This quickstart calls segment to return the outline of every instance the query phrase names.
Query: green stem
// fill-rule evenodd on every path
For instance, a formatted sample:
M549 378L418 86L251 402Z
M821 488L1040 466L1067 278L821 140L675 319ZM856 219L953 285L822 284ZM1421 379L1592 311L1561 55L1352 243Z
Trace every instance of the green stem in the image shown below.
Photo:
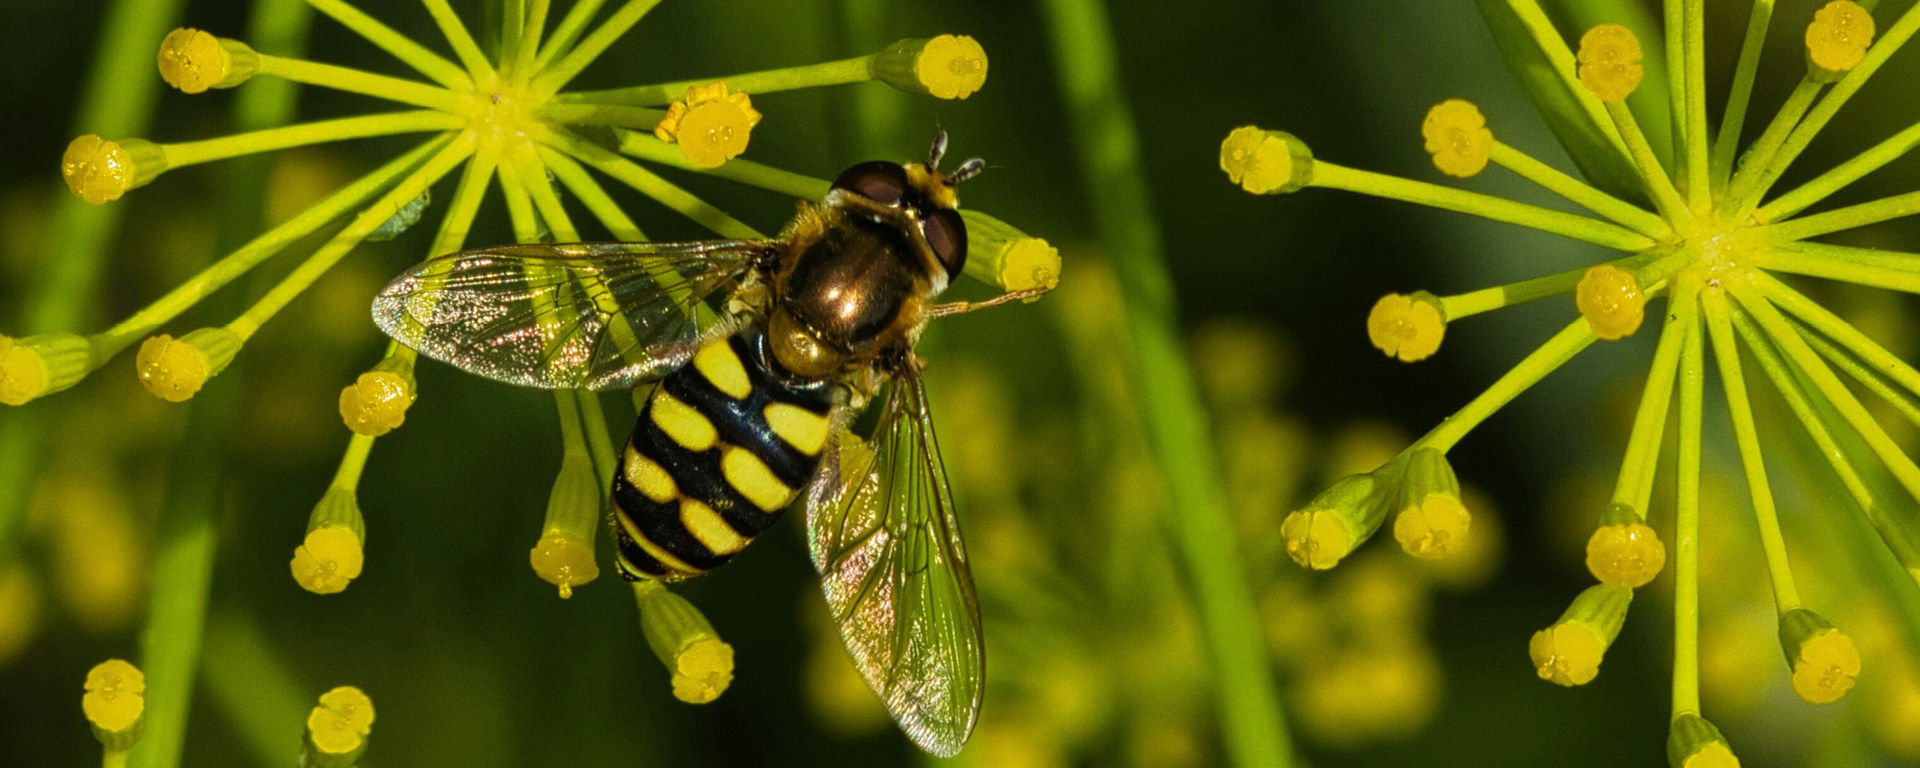
M315 9L333 18L359 35L448 89L471 92L476 84L457 66L342 0L305 0Z
M549 122L572 125L596 125L645 130L652 130L667 114L662 110L638 107L577 103L550 103L540 107L537 111L538 118Z
M125 768L128 761L128 750L111 750L103 749L102 754L102 768Z
M1920 122L1906 129L1790 192L1759 208L1754 215L1755 220L1764 223L1778 221L1797 214L1863 177L1904 156L1920 144Z
M1172 283L1161 254L1161 241L1139 155L1137 132L1118 77L1118 59L1105 5L1101 0L1049 0L1044 4L1063 96L1080 155L1080 166L1099 238L1114 256L1129 329L1123 354L1142 400L1137 405L1169 492L1170 525L1193 585L1195 604L1210 658L1216 708L1228 761L1243 768L1290 766L1293 755L1253 604L1239 558L1203 405L1174 322L1177 314Z
M1743 208L1748 196L1757 197L1752 191L1766 169L1819 94L1825 85L1809 77L1803 77L1760 136L1746 151L1733 178L1729 181L1720 207L1722 214L1731 214Z
M529 81L534 75L534 65L540 46L550 8L550 0L533 0L526 15L511 65L507 69L508 75L518 82Z
M1580 206L1655 240L1665 240L1672 237L1673 232L1666 220L1657 215L1607 194L1504 143L1495 141L1491 156L1492 161Z
M624 183L645 195L679 212L724 237L744 239L757 239L765 237L754 229L711 204L705 202L636 164L600 146L559 130L547 130L538 135L537 140Z
M464 97L450 90L414 81L366 72L346 67L260 53L258 75L274 76L300 83L371 96L382 99L450 113L461 110Z
M1856 356L1841 348L1821 334L1799 322L1793 322L1794 327L1807 342L1831 364L1839 368L1873 394L1887 403L1914 425L1920 426L1920 399L1900 388L1885 376L1874 370Z
M1443 315L1448 322L1490 311L1572 292L1593 266L1582 266L1550 275L1440 298ZM1638 273L1641 267L1652 265L1641 281L1642 285L1651 285L1666 274L1659 263L1673 258L1675 254L1652 251L1619 258L1604 264L1624 270Z
M1705 214L1711 203L1711 185L1709 179L1709 152L1706 96L1704 0L1685 0L1685 43L1684 47L1685 85L1685 173L1688 201L1692 209Z
M1853 248L1869 259L1847 260L1832 258L1797 248L1779 248L1770 250L1755 258L1754 264L1764 269L1848 282L1874 287L1911 293L1920 293L1920 267L1910 254L1891 254L1875 259L1873 251Z
M644 241L648 238L623 210L577 161L544 144L538 147L540 159L569 191L585 205L615 239L630 242Z
M569 51L603 4L605 0L576 0L541 49L535 61L534 72L545 71L555 58Z
M1913 215L1920 214L1920 190L1786 221L1768 226L1765 230L1768 237L1783 240L1802 240Z
M495 70L468 29L460 19L447 0L422 0L424 4L465 69L468 75L477 86L482 87L491 79Z
M1643 251L1656 245L1655 241L1618 225L1590 218L1516 202L1493 196L1346 167L1315 159L1311 186L1344 190L1468 214L1519 225L1627 252Z
M1682 0L1663 0L1662 38L1664 46L1663 59L1667 65L1668 95L1667 115L1671 133L1670 141L1671 157L1676 165L1677 183L1686 185L1690 83L1687 68L1687 9Z
M407 133L450 131L466 126L466 118L432 110L386 113L284 126L206 140L162 145L169 170L195 164L313 144Z
M623 35L661 0L628 0L624 5L564 56L538 74L533 81L533 96L536 102L544 102L560 90Z
M1583 317L1570 324L1517 364L1480 395L1438 425L1408 448L1408 452L1423 447L1431 447L1445 453L1482 422L1523 392L1574 357L1597 339Z
M201 677L209 700L225 717L257 765L268 766L284 765L298 743L300 727L308 713L311 702L297 674L256 624L242 612L217 609L208 620L205 639L206 659Z
M1915 394L1920 395L1920 372L1892 353L1880 346L1852 325L1792 288L1769 276L1762 275L1756 279L1756 285L1762 295L1776 306L1789 312L1815 330L1833 340L1870 366L1877 372L1892 379Z
M675 147L664 142L649 133L627 130L615 130L618 141L617 151L635 158L742 183L812 201L824 199L832 184L826 180L782 170L741 158L735 158L716 168L696 167Z
M1717 191L1725 187L1731 175L1752 94L1757 71L1773 12L1774 0L1753 0L1747 28L1744 36L1726 109L1712 151L1710 172L1713 180L1713 188Z
M1612 501L1627 504L1643 519L1647 516L1661 443L1665 433L1685 330L1692 321L1698 304L1689 293L1675 298L1672 311L1668 312L1636 413Z
M575 390L575 395L582 420L586 429L585 440L603 488L609 487L618 464L613 441L607 429L605 417L598 393L586 390Z
M1577 102L1591 124L1612 144L1623 160L1630 160L1630 154L1623 138L1609 116L1606 107L1578 80L1576 55L1536 0L1503 0L1524 28L1560 79L1567 94Z
M753 94L863 82L874 79L870 66L873 54L843 60L719 77L697 78L659 84L563 94L561 100L650 107L664 106L683 99L688 88L718 81L727 83L728 90Z
M1777 612L1783 614L1801 606L1800 598L1793 578L1773 496L1766 473L1764 457L1753 414L1724 295L1714 294L1704 299L1704 307L1730 416L1749 487L1750 496L1774 593Z
M1696 314L1682 329L1684 333L1679 371L1677 493L1675 519L1675 644L1672 681L1672 711L1674 717L1700 711L1698 638L1699 620L1699 535L1701 452L1704 370L1701 324Z
M1605 105L1624 140L1630 155L1639 169L1644 188L1663 217L1677 226L1684 226L1692 221L1692 214L1649 144L1636 119L1624 101Z

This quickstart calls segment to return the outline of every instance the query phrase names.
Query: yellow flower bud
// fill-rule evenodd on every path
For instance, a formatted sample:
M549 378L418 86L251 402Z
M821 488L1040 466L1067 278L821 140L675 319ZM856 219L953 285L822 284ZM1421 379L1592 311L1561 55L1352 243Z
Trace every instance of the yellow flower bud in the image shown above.
M689 704L705 704L717 699L729 686L733 677L733 648L719 639L712 626L693 605L654 580L643 580L633 584L640 607L642 629L650 647L672 675L671 683L675 697Z
M979 281L1009 292L1036 289L1051 290L1058 285L1061 266L1060 252L1046 240L1030 236L998 219L973 210L963 210L961 214L968 232L969 248L964 273Z
M1564 686L1584 685L1596 676L1605 653L1619 633L1633 594L1630 589L1602 584L1590 587L1578 596L1555 624L1534 634L1529 644L1529 653L1540 678Z
M1288 555L1300 566L1316 570L1330 569L1373 534L1381 524L1397 490L1399 466L1390 465L1372 473L1351 475L1340 479L1316 497L1303 509L1291 513L1282 521L1282 533Z
M375 437L384 435L403 424L406 412L416 399L413 377L398 372L375 370L361 374L354 384L343 388L339 400L339 411L346 426L357 434Z
M223 371L237 353L243 342L234 334L221 328L205 328L190 332L177 340L166 334L148 338L142 344L136 356L137 371L141 382L146 389L161 399L177 403L190 399L214 376Z
M1646 298L1637 278L1631 273L1603 263L1589 270L1576 287L1576 305L1595 335L1604 340L1617 340L1633 335L1644 321Z
M0 404L21 405L39 397L68 388L85 376L92 366L91 347L85 338L70 333L50 333L19 339L0 336Z
M570 598L575 585L591 582L599 573L591 543L565 533L548 533L540 539L530 553L530 561L533 568L541 578L557 586L562 599Z
M308 532L303 544L297 547L291 563L292 575L302 587L315 594L334 594L342 591L362 572L364 557L360 538L350 529L343 526L329 526Z
M1375 347L1387 355L1410 363L1428 358L1440 348L1445 333L1446 320L1437 301L1423 292L1412 295L1389 294L1378 300L1371 310L1367 320L1368 336Z
M689 87L685 100L673 103L653 131L664 142L678 144L682 155L697 168L717 168L745 151L753 128L761 119L761 114L752 108L748 95L744 93L729 93L724 81L703 86Z
M133 665L121 659L111 659L95 666L88 673L84 684L85 692L82 702L83 711L96 736L108 751L124 751L138 740L144 720L144 674Z
M1472 517L1461 500L1458 480L1442 452L1432 448L1421 448L1410 457L1400 511L1394 523L1394 537L1408 554L1425 559L1439 559L1461 549L1466 543Z
M251 78L258 68L258 56L251 48L238 41L223 39L204 31L188 28L177 28L163 39L158 55L158 67L163 81L185 93L196 94L212 88L232 88Z
M1255 126L1244 126L1233 130L1221 145L1219 164L1232 182L1253 194L1279 194L1295 192L1310 183L1313 177L1313 158L1309 147L1297 138L1284 132L1264 130Z
M1780 624L1780 638L1792 669L1791 684L1794 690L1803 700L1813 704L1830 704L1838 701L1852 688L1861 669L1861 657L1852 639L1814 612L1804 608L1797 608L1782 616Z
M875 56L868 65L872 76L902 91L945 99L964 99L976 92L984 85L988 70L988 58L982 46L972 37L961 35L942 35L929 39L907 39L896 42Z
M1721 732L1710 722L1695 714L1688 713L1675 718L1671 725L1667 748L1668 757L1671 768L1738 768L1739 762Z
M1601 524L1590 537L1586 549L1586 563L1590 572L1602 583L1636 589L1650 582L1664 567L1665 550L1655 531L1640 520L1635 512L1622 503L1610 506L1602 516Z
M369 697L356 687L342 685L320 696L318 705L311 710L306 723L306 740L310 749L309 756L316 763L327 766L353 766L365 752L375 716L375 710Z
M1425 149L1431 154L1435 166L1444 173L1459 178L1468 178L1481 173L1490 161L1494 138L1480 110L1471 102L1459 99L1449 99L1431 108L1422 124L1422 134L1425 140Z
M594 541L603 516L602 484L585 452L570 450L564 454L560 472L550 493L542 536L530 553L530 564L541 578L558 587L561 599L569 599L574 587L593 581L599 573L594 554Z
M61 169L63 178L72 192L88 203L99 204L118 199L128 190L144 185L166 170L167 162L164 151L157 145L142 139L108 141L93 133L74 139L63 154Z
M1861 63L1873 41L1875 33L1875 23L1869 11L1857 3L1849 0L1834 0L1817 11L1804 34L1810 77L1821 82L1836 82Z
M1578 65L1577 74L1583 85L1603 102L1616 103L1625 101L1637 88L1644 76L1643 57L1641 47L1634 33L1624 26L1613 24L1604 24L1592 28L1582 37L1577 55Z

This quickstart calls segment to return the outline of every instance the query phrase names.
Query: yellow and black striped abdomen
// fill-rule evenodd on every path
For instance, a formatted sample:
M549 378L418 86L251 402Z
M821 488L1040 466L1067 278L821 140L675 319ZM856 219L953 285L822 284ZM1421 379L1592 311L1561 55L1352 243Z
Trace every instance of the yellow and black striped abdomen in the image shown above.
M678 580L700 575L723 564L775 521L814 476L831 429L829 382L794 385L775 375L761 335L750 329L704 345L690 363L663 379L640 413L612 485L612 523L622 575L630 580L649 578Z

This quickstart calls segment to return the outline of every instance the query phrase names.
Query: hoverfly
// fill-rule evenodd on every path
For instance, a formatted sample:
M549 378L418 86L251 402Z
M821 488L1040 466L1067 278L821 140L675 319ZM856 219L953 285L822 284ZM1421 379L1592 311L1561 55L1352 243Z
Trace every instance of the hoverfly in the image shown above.
M957 209L956 186L985 168L977 157L946 173L938 169L948 141L940 132L925 163L864 162L842 172L819 204L804 204L779 237L766 240L511 245L456 253L424 262L385 286L372 307L378 325L399 342L471 373L522 386L604 390L657 384L642 408L610 488L611 524L623 578L674 581L695 577L725 564L805 492L810 551L840 633L857 666L906 733L922 748L941 757L957 753L974 727L983 696L984 652L976 598L914 346L929 320L1040 293L1019 291L981 302L934 303L966 263L968 234ZM885 389L874 433L864 442L845 434L854 416Z

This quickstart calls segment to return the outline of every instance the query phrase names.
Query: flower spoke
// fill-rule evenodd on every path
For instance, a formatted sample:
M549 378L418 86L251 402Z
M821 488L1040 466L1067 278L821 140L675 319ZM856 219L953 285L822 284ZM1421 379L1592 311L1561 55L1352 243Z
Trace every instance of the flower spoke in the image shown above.
M1546 376L1570 360L1597 339L1584 318L1573 322L1529 355L1481 394L1416 442L1411 450L1428 446L1446 452L1481 423Z
M1672 708L1674 717L1700 713L1698 628L1699 624L1699 539L1701 442L1704 378L1703 334L1696 309L1692 318L1680 329L1683 334L1678 375L1679 388L1675 522L1674 653L1672 684ZM1689 302L1698 302L1697 289L1690 286L1678 292Z
M1656 241L1617 225L1590 218L1511 201L1502 198L1336 165L1315 159L1310 186L1345 190L1478 216L1497 221L1516 224L1622 251L1637 252L1653 247Z
M1766 269L1834 280L1911 293L1920 293L1920 256L1810 243L1796 243L1767 250L1755 259L1755 264Z
M473 36L446 0L422 0L424 5L440 29L443 36L465 68L468 75L476 85L484 84L489 80L494 70Z
M458 91L471 91L475 87L472 79L457 66L342 0L305 0L309 5L340 23L429 78L447 88Z
M1789 563L1752 410L1724 295L1714 294L1705 298L1703 305L1731 420L1734 426L1735 438L1748 482L1750 496L1773 588L1776 607L1781 615L1800 607L1801 603Z
M1727 105L1712 151L1710 172L1714 191L1719 192L1725 188L1731 176L1753 91L1753 87L1774 9L1774 0L1754 0L1735 71Z

